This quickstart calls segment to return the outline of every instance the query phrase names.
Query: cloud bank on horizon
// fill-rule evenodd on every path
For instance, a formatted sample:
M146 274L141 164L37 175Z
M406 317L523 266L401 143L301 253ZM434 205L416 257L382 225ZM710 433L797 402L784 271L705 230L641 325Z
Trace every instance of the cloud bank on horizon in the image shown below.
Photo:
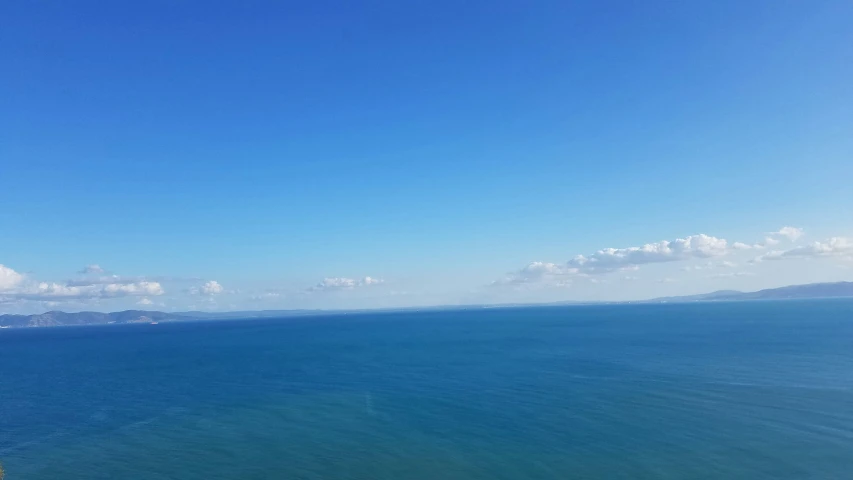
M705 234L697 234L630 247L603 248L589 254L578 254L563 262L534 261L487 285L492 290L510 291L514 288L547 287L571 288L584 281L604 292L613 291L612 282L668 284L678 283L671 271L654 278L643 278L636 273L656 265L683 264L677 271L693 274L700 272L703 278L723 281L757 277L759 273L746 269L769 263L815 259L833 260L842 265L853 266L853 239L837 236L819 241L800 243L806 233L801 228L786 226L776 231L762 234L763 240L756 242L733 241ZM187 299L198 297L207 308L216 309L223 308L217 299L230 298L225 306L247 308L262 302L289 300L312 301L321 306L338 298L353 298L357 295L385 296L403 298L399 291L383 289L389 282L379 277L326 277L308 288L270 289L243 292L237 289L227 289L218 280L201 280L195 277L168 277L124 276L112 274L97 264L91 264L76 273L80 276L66 281L49 281L39 280L0 263L0 311L63 307L76 308L110 308L117 303L133 298L133 305L145 307L166 306L167 299L174 309L197 308L196 302ZM195 282L187 289L168 289L164 284ZM152 298L164 299L156 302Z
M605 248L588 255L579 254L564 263L535 261L493 282L493 286L500 286L539 283L550 283L556 285L567 285L572 278L580 278L622 271L635 271L646 265L659 263L682 262L698 259L709 259L731 255L738 251L765 250L778 245L783 241L793 244L805 234L802 228L786 226L777 231L767 233L763 241L755 243L733 242L720 238L703 234L645 244L641 246L622 248ZM794 245L786 250L773 250L750 259L748 263L757 263L762 261L796 257L835 257L849 259L853 258L853 241L844 237L833 237L825 241L802 245ZM686 271L718 267L723 268L736 266L732 261L720 261L715 264L711 261L706 264L682 268ZM752 275L746 272L736 272L723 275L717 274L712 278L727 278Z

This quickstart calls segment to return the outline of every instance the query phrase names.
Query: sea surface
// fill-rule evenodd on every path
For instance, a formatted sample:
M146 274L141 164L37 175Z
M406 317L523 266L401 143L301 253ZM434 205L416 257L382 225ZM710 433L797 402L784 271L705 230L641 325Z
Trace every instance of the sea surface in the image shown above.
M389 479L853 479L853 301L782 301L670 305L610 305L390 313L170 324L0 330L0 458L9 480L132 479Z

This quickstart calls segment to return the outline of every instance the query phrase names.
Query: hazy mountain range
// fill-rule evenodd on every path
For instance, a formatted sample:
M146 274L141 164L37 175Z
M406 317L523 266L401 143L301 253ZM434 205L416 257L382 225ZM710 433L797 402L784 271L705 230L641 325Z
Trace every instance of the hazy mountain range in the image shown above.
M722 290L704 294L656 298L646 301L655 303L670 302L722 301L760 300L781 299L835 298L842 297L853 297L853 282L835 282L833 283L817 283L801 285L797 285L761 290L753 292L742 292L734 290Z
M196 321L200 320L266 318L317 315L335 313L345 313L345 311L313 310L279 310L216 312L204 312L198 311L173 313L157 311L128 310L114 313L90 312L69 313L58 311L29 315L0 314L0 328L13 327L34 327L145 323L175 321ZM835 282L788 286L751 292L743 292L732 290L722 290L704 294L657 298L636 302L617 302L621 303L671 303L789 299L808 299L853 297L853 282ZM431 307L427 309L465 308L466 307ZM579 302L562 302L558 304L581 303ZM480 305L469 307L485 307Z
M132 310L108 313L96 312L86 312L68 313L60 311L52 311L41 314L25 315L0 315L0 328L11 327L35 327L113 324L144 323L178 321L197 321L201 320L265 318L307 315L316 315L331 312L320 310L276 310L225 312L172 312Z

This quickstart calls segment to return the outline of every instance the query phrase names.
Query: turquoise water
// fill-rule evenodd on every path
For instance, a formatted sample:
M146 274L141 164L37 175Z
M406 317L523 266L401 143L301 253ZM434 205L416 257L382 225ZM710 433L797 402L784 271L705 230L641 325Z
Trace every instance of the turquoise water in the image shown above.
M9 480L104 479L541 479L591 478L672 479L700 478L753 479L851 478L853 467L853 303L844 300L680 305L623 305L370 314L289 319L0 331L0 456Z

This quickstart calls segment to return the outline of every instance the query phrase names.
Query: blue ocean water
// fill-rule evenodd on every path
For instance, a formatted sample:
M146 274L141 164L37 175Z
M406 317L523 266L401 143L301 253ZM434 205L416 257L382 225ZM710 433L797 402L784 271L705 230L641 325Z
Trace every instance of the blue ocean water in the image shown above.
M853 477L853 301L788 301L673 305L613 305L366 314L302 318L0 331L0 459L10 480L103 479L612 479L845 479Z

